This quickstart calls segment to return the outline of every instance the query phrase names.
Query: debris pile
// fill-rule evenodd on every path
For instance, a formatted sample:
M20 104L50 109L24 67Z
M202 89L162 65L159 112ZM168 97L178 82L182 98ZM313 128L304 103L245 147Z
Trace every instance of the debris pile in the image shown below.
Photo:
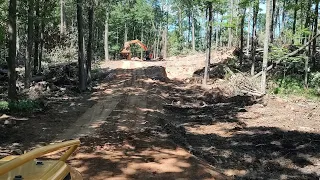
M166 82L170 79L167 76L166 69L162 66L150 66L145 68L134 70L134 77L139 78L148 78L154 80L158 80L162 82Z

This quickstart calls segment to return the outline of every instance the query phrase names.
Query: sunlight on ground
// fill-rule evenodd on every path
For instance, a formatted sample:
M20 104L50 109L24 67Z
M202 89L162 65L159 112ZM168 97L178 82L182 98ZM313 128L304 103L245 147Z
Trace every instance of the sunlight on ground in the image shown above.
M203 135L210 134L214 134L218 135L222 137L231 137L235 134L232 131L232 130L236 125L236 123L217 123L219 124L207 125L199 125L191 127L186 127L187 132L189 133Z
M107 177L111 177L108 179L129 179L133 176L138 176L142 173L147 175L171 173L182 173L186 169L191 167L191 165L188 161L190 154L184 150L180 148L175 149L166 149L154 147L155 148L149 148L140 152L137 152L133 149L125 151L122 149L117 150L115 149L110 149L108 145L102 147L100 146L97 147L94 153L77 153L75 157L71 161L71 165L77 168L80 172L84 172L92 170L96 166L106 166L115 168L122 173L115 173L111 169L109 170L100 171L92 177L89 178L98 179L102 179Z

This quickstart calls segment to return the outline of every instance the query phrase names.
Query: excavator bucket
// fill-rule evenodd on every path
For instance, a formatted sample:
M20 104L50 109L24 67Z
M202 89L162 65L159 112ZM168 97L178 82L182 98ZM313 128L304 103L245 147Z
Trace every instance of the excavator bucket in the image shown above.
M0 180L41 180L81 180L83 179L80 173L76 170L67 164L66 161L70 156L77 148L80 144L80 140L73 140L46 146L35 149L25 154L18 156L8 156L0 159ZM59 160L43 160L37 159L49 153L60 151L66 149L67 149L63 155L61 156Z

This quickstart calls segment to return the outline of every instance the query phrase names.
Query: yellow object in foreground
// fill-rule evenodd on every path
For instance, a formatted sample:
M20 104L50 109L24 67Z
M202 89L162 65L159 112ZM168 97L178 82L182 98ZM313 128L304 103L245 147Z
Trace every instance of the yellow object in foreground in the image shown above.
M82 180L80 173L70 166L66 164L66 161L70 156L78 147L80 144L80 140L73 140L46 146L35 149L25 154L18 156L8 156L0 160L0 180ZM55 151L59 150L69 148L60 158L59 160L45 160L41 161L37 159L42 156Z

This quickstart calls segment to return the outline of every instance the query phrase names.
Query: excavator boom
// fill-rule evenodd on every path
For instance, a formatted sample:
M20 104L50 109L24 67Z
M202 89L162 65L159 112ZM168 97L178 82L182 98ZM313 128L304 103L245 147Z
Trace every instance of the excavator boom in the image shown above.
M129 41L129 45L133 44L137 44L146 51L149 49L145 46L147 45L145 45L139 40L131 40L133 41Z
M140 40L136 39L137 40L132 40L124 43L124 47L121 52L121 55L125 58L129 60L131 60L131 53L130 48L131 44L137 44L143 49L144 49L145 52L146 50L146 59L150 59L150 57L148 49Z

